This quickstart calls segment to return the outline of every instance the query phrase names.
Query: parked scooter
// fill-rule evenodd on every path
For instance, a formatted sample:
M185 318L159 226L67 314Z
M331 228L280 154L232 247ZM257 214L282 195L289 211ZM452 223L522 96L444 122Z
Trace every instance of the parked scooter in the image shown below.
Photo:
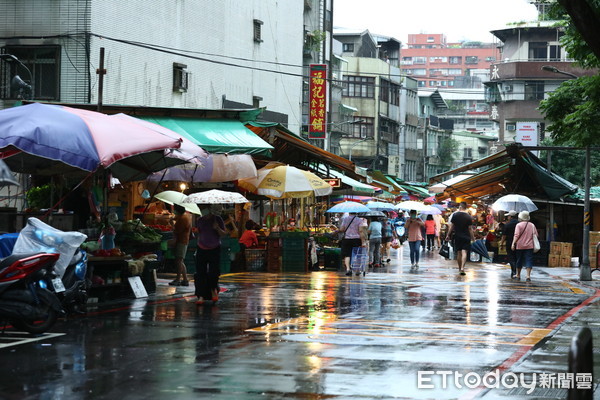
M405 222L404 220L399 220L394 221L394 228L397 236L400 242L400 244L403 244L406 239L406 235Z
M52 270L59 257L58 253L29 253L27 254L13 254L0 260L0 320L8 321L16 328L34 334L39 334L47 331L54 325L57 319L63 312L61 305L55 294L40 285L40 281L47 279L48 272Z
M91 283L86 277L87 269L87 253L82 250L77 250L70 262L61 279L56 273L47 274L45 279L42 284L57 295L62 306L67 315L85 313L88 296L88 289Z
M91 282L86 278L87 268L87 254L78 248L85 240L87 236L79 232L64 232L50 226L35 218L29 218L26 226L22 229L13 249L14 252L35 251L41 251L49 253L58 253L60 257L52 271L47 274L40 285L55 293L64 309L68 314L85 312L88 296L87 290Z

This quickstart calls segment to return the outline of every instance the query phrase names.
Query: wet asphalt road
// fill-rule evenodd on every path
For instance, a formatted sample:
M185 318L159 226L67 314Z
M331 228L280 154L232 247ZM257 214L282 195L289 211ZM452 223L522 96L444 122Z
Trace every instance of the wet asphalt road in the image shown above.
M573 273L545 268L533 270L533 283L510 280L510 269L500 264L468 264L466 277L458 275L454 262L441 259L436 252L424 253L420 269L411 272L407 246L393 253L393 261L386 267L351 279L335 271L288 274L246 273L225 275L220 279L225 291L216 305L195 306L192 288L170 288L163 279L154 297L100 304L83 317L58 322L49 335L19 344L10 332L0 342L0 399L328 399L564 398L566 391L534 391L528 396L523 388L497 389L450 384L444 388L439 374L429 382L433 388L419 388L419 371L485 374L498 368L503 372L566 372L566 355L563 349L549 348L549 339L563 328L568 312L594 295L595 290L571 280Z

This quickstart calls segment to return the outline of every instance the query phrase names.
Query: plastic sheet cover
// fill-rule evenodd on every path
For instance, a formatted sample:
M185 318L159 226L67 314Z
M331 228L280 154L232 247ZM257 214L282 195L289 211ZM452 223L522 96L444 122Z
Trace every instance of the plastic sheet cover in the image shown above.
M24 228L22 229L13 249L13 253L33 253L37 252L52 253L59 253L60 256L55 266L55 272L61 279L69 263L76 251L87 238L85 234L78 232L64 232L48 225L36 218L31 217Z

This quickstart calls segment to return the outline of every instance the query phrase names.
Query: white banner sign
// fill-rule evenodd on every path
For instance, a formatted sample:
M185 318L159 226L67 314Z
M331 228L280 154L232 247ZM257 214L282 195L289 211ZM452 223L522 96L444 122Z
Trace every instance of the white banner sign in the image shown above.
M515 142L523 144L525 146L538 146L539 142L538 135L538 122L516 122L516 129Z

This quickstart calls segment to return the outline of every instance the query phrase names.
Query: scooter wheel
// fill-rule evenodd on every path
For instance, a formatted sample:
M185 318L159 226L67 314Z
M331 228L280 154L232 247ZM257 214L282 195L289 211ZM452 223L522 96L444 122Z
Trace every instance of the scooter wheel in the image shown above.
M58 313L54 309L47 305L47 310L45 310L45 318L39 322L34 321L16 320L11 321L11 323L16 329L24 331L33 334L40 334L45 332L52 328L56 322L58 317Z

